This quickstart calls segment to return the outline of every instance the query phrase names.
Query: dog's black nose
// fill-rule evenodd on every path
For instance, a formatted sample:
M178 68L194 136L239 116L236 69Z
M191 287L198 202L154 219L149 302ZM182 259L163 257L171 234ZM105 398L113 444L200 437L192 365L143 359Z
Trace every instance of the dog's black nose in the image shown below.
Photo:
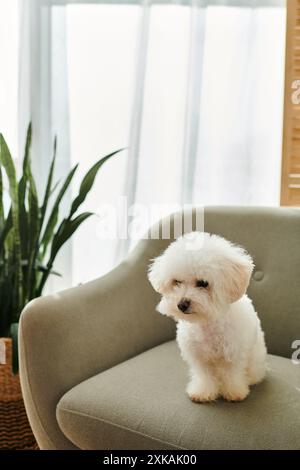
M184 299L180 301L177 306L178 306L178 309L184 313L186 313L190 306L190 301L186 299Z

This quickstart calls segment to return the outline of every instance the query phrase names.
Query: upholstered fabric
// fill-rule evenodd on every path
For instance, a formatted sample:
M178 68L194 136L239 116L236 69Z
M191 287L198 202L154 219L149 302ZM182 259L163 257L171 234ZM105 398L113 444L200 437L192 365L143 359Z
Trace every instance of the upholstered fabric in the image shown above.
M147 280L147 268L150 259L156 256L169 244L170 240L148 240L140 241L136 248L122 264L103 278L58 294L37 299L28 305L21 316L20 329L20 374L23 393L28 416L39 445L43 449L71 449L76 448L60 429L56 417L57 403L64 394L81 382L147 350L174 338L175 329L172 321L154 312L158 297ZM300 292L299 288L300 270L299 236L300 232L300 211L296 209L240 208L212 207L205 209L204 229L224 236L245 246L254 258L256 266L249 292L259 313L266 335L267 345L270 353L290 357L292 352L291 344L300 334Z
M187 377L187 369L181 358L176 342L172 341L159 346L91 378L73 388L62 397L57 408L57 418L62 431L81 449L148 449L152 448L167 449L300 449L300 387L300 369L289 360L275 356L269 356L269 370L265 382L253 387L249 396L243 403L230 403L220 400L212 404L196 404L191 402L185 393Z

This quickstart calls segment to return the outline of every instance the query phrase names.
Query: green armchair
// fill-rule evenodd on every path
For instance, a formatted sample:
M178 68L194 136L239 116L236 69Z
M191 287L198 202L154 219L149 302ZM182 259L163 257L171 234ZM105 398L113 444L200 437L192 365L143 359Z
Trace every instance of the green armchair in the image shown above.
M155 309L159 299L146 278L149 260L156 256L169 244L171 240L141 240L127 259L111 272L100 279L57 294L40 298L27 305L20 318L20 376L25 405L34 434L41 449L268 449L300 449L300 366L292 362L292 343L300 337L300 210L283 208L207 207L205 211L205 231L219 234L245 247L253 257L256 265L248 292L259 314L266 337L269 368L265 381L254 387L246 401L239 403L230 403L220 400L214 404L195 404L190 401L185 392L187 369L181 358L175 339L175 326L173 321L158 314Z

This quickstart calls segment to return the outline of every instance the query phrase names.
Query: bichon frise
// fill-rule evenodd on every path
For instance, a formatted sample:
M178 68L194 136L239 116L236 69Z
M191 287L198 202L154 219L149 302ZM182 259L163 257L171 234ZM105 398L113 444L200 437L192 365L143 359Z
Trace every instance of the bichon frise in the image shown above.
M194 232L178 239L169 246L162 255L155 259L149 269L149 280L156 291L163 295L157 308L160 313L173 317L177 322L177 339L183 358L189 366L190 378L187 388L188 395L194 402L203 402L214 401L220 396L229 401L243 401L249 393L249 386L262 381L266 371L266 349L263 332L258 318L251 301L247 296L246 292L254 265L252 259L243 248L235 245L219 236L206 233Z

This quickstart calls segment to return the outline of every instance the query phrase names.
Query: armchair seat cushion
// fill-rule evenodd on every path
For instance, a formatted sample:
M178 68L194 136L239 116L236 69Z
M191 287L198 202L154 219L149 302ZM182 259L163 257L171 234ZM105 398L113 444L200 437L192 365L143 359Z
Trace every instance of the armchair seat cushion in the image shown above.
M220 400L211 404L196 404L191 402L185 392L187 377L187 368L181 358L175 341L170 341L145 352L97 375L81 383L73 388L62 397L57 406L57 419L62 432L80 449L241 449L300 449L300 366L285 358L268 355L269 369L265 381L253 387L247 399L240 403L230 403Z

